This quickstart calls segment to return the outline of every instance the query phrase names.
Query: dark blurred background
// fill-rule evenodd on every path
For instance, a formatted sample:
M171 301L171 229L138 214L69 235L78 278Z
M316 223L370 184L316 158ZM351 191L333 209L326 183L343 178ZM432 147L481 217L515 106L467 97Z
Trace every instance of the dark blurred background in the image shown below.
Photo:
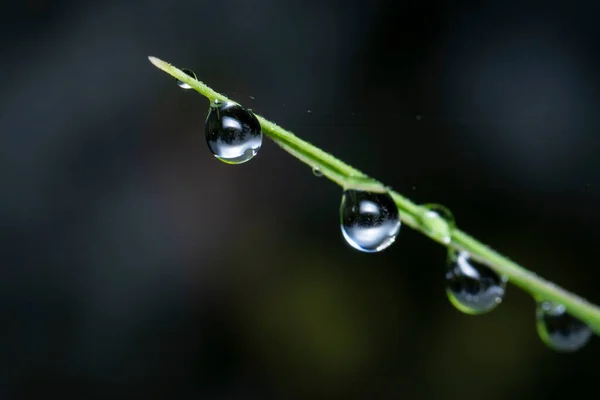
M568 398L581 388L596 391L600 342L596 336L577 354L557 354L536 337L533 299L511 285L502 306L486 316L467 316L453 308L444 294L445 249L404 226L395 245L379 254L360 254L344 242L337 222L341 190L266 139L258 156L247 164L232 167L216 160L206 148L203 125L209 103L194 91L185 91L147 61L148 54L194 70L202 81L419 202L438 202L452 208L460 227L529 268L596 303L600 302L599 238L600 163L599 4L581 2L532 6L511 0L485 6L385 0L289 1L27 1L3 4L0 13L0 228L0 360L0 399L48 398L49 394L82 398L275 399L331 398L350 399L556 399Z

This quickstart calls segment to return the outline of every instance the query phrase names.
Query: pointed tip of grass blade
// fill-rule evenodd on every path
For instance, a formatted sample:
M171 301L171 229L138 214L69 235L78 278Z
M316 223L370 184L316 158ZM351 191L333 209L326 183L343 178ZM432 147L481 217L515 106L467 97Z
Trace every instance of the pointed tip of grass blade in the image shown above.
M174 77L177 78L177 73L179 72L184 73L178 70L178 69L167 62L164 61L156 57L152 56L148 56L149 61L156 67L161 70Z
M166 71L166 67L171 66L168 63L156 57L152 56L148 56L149 61L155 66L160 69L164 71Z

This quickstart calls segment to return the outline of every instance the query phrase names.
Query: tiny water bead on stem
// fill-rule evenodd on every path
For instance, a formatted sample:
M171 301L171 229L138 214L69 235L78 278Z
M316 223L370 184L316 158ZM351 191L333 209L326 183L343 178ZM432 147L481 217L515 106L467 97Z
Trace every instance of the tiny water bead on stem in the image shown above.
M312 168L317 168L322 175L345 189L360 190L370 192L386 192L392 199L398 209L401 222L442 244L459 252L464 251L468 253L470 262L477 262L488 267L500 276L508 277L511 283L529 293L536 299L541 299L557 304L561 304L570 315L586 324L596 334L600 333L600 308L584 299L546 280L487 246L456 227L449 227L450 242L444 232L444 225L427 215L430 210L414 203L402 195L317 147L301 139L292 133L259 115L255 115L260 125L262 132L287 152ZM153 65L192 88L211 101L218 100L222 102L232 101L225 96L215 91L207 85L170 64L155 57L148 57Z
M312 170L313 175L316 177L323 177L323 174L318 167L313 167Z
M456 225L454 217L451 211L446 207L439 204L431 203L421 206L428 210L422 214L421 221L425 230L427 230L430 236L434 239L446 245L450 244L451 240L451 233L454 228L455 230Z

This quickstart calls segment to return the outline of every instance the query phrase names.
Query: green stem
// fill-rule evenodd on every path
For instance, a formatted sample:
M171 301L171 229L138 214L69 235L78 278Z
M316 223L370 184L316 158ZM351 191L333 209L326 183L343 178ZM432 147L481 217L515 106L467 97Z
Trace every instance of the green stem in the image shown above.
M322 174L345 189L349 188L363 190L381 192L389 192L399 208L402 222L443 245L468 252L472 258L490 267L498 273L507 276L510 282L531 294L536 301L547 300L564 305L570 314L587 323L596 333L600 335L600 308L580 297L540 277L461 231L452 224L426 217L429 208L418 205L363 173L266 119L257 115L263 132L285 150L303 162L314 168L318 168ZM175 78L186 83L209 100L232 101L225 96L215 91L202 82L195 79L168 63L154 57L149 57L150 61L157 67Z

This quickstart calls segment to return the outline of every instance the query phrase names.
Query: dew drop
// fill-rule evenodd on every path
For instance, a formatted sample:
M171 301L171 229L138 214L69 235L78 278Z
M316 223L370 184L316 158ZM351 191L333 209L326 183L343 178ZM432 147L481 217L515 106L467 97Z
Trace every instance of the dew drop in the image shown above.
M340 207L341 230L346 241L355 249L369 253L379 252L390 246L395 240L401 225L398 208L389 193L378 193L349 189L344 191Z
M184 89L192 89L192 87L186 83L177 79L176 80L178 86ZM191 77L195 79L197 79L197 77L195 73L192 70L183 68L181 71L185 73Z
M422 221L425 229L435 238L445 244L449 244L451 241L451 233L453 228L455 228L455 220L453 215L449 209L439 204L426 204L423 206L429 210L423 214Z
M206 121L206 138L209 148L216 158L228 164L240 164L248 161L254 157L260 149L262 142L262 133L260 123L254 114L248 110L237 104L232 102L220 102L216 99L211 105Z
M313 175L317 177L323 177L323 173L321 171L318 167L313 167L312 170Z
M454 216L450 210L446 207L440 204L432 203L428 203L423 206L428 209L430 214L431 213L435 214L439 217L443 219L452 226L455 226L456 224Z
M578 350L584 346L590 339L592 335L591 329L583 322L567 313L565 307L560 304L554 304L548 301L544 301L537 304L536 311L536 325L539 336L546 345L556 351L561 352L573 352Z
M491 311L501 303L505 293L507 278L498 274L487 266L477 262L471 259L469 253L465 251L458 252L451 249L449 252L449 258L448 269L446 275L446 293L451 303L459 310L468 314L482 314Z

